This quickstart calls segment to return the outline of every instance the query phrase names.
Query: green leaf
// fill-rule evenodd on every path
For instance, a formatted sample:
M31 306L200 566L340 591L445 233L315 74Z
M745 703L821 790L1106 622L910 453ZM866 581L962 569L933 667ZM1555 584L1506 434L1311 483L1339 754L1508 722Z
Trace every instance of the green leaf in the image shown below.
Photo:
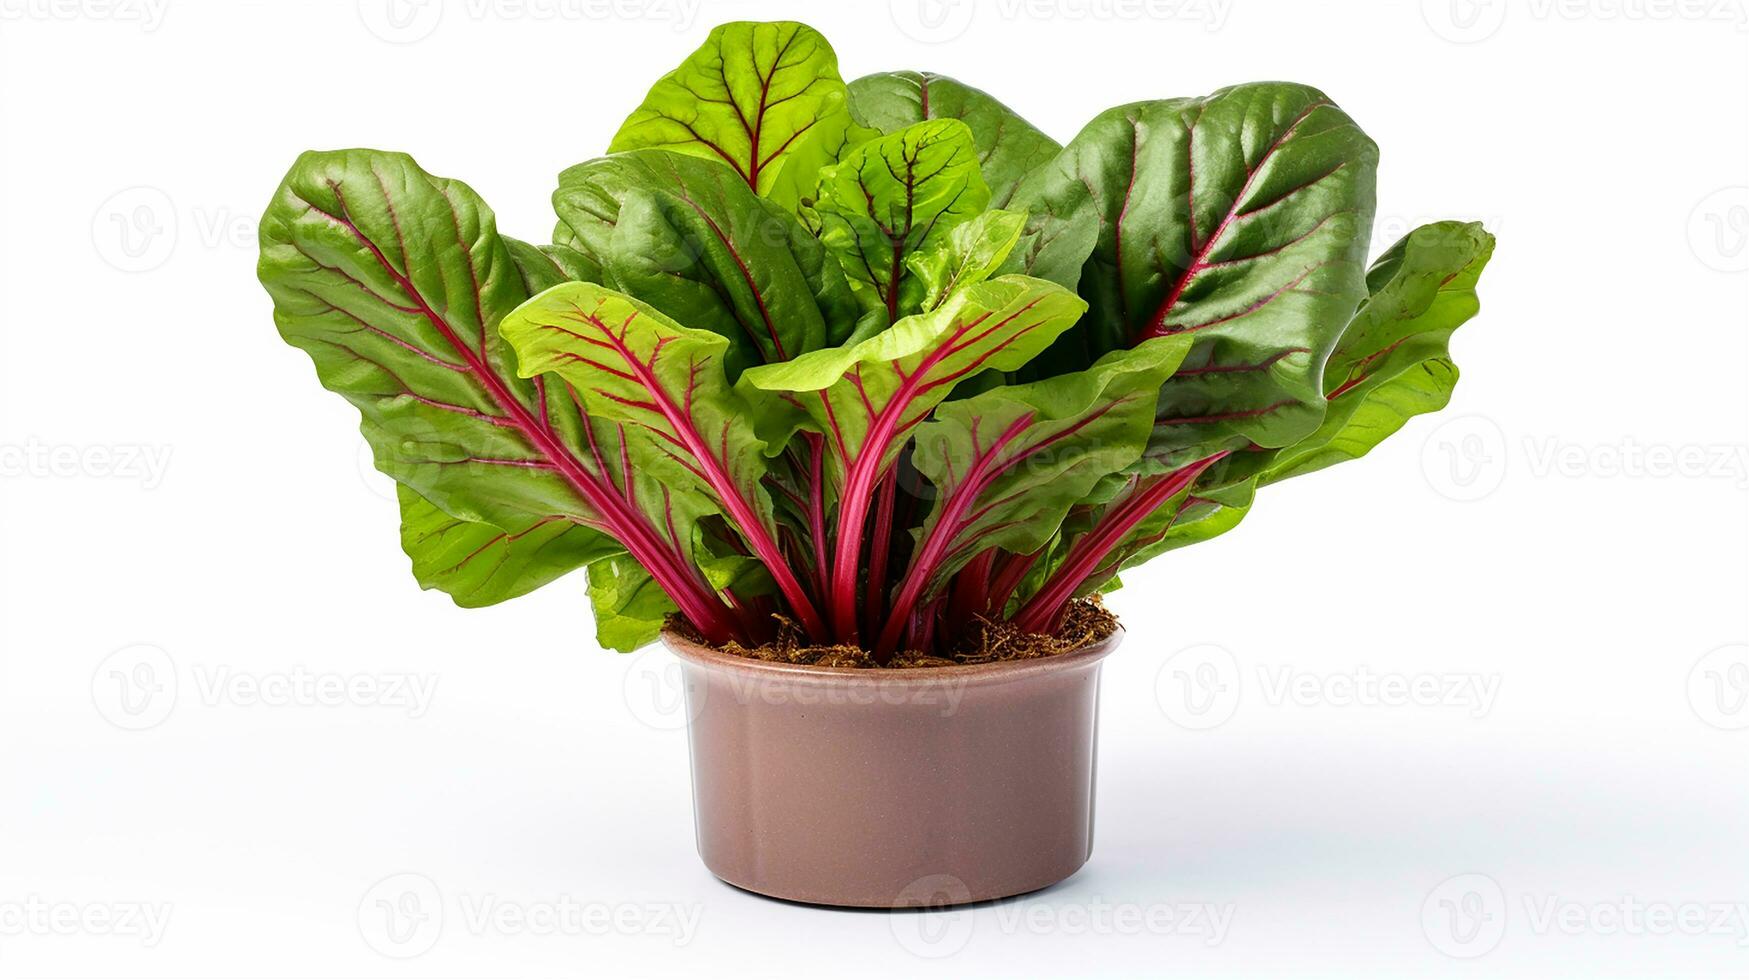
M1347 326L1325 370L1328 407L1322 426L1305 439L1277 452L1261 479L1264 485L1363 456L1414 416L1445 408L1459 375L1449 356L1449 336L1480 309L1475 286L1492 253L1495 239L1478 224L1447 221L1418 227L1381 256L1367 275L1371 295Z
M623 554L598 561L588 567L589 595L596 624L597 641L605 648L627 653L656 641L668 617L678 609L655 584L648 571ZM695 533L694 556L710 587L722 591L732 591L739 599L771 593L777 588L759 560L721 546L722 536L731 537L734 533L715 516L700 522Z
M1021 178L1053 159L1062 146L987 93L946 76L926 72L896 71L868 75L849 83L850 111L859 123L889 134L926 120L948 118L964 121L973 135L982 175L990 188L992 207L1005 207Z
M1371 294L1345 329L1323 377L1329 400L1323 423L1312 435L1283 449L1256 452L1258 474L1229 486L1198 487L1159 542L1137 550L1125 560L1128 568L1166 551L1208 540L1237 526L1249 510L1257 488L1363 455L1414 416L1444 408L1458 376L1447 349L1451 333L1477 312L1476 284L1493 250L1494 239L1477 224L1441 222L1416 229L1378 258L1367 275Z
M610 462L619 454L619 428L590 416L566 392L518 378L513 353L497 332L502 317L526 299L528 284L552 277L527 247L498 236L492 211L464 184L429 175L404 154L349 150L301 155L261 219L259 277L274 300L274 317L285 340L310 354L322 383L358 407L377 467L449 517L523 536L556 519L584 527L566 536L567 554L605 554L627 545L715 632L721 605L686 563L681 542L651 520L672 506L654 480L632 486Z
M746 372L744 382L761 390L796 393L818 431L825 433L838 474L868 456L862 466L883 471L897 456L903 438L962 381L987 368L1006 372L1023 364L1075 321L1086 305L1069 291L1044 281L1012 276L975 284L955 292L936 310L903 318L885 331L857 344L810 353L787 363L769 365Z
M588 592L596 625L597 642L604 648L629 653L656 641L668 616L677 611L676 606L656 584L649 572L629 557L624 555L602 559L591 564L587 568Z
M1365 291L1363 266L1373 207L1376 147L1342 111L1314 88L1264 82L1225 89L1207 97L1125 105L1099 115L1071 142L1048 174L1058 184L1077 183L1088 189L1101 229L1078 286L1091 307L1081 326L1047 355L1047 368L1065 370L1146 337L1187 334L1197 346L1163 390L1152 456L1167 469L1206 455L1212 447L1286 446L1316 429L1323 412L1321 366Z
M726 364L731 379L747 367L842 343L860 312L837 263L792 215L753 194L731 171L717 163L660 151L638 151L590 161L565 170L552 200L560 219L554 242L590 259L607 274L598 280L649 304L677 321L731 338Z
M572 248L558 245L537 246L508 236L501 236L522 278L525 293L531 296L561 282L572 281L600 282L605 273L592 258Z
M1113 577L1139 551L1154 546L1170 529L1173 517L1185 503L1196 480L1220 455L1215 454L1174 471L1158 474L1131 473L1116 495L1100 507L1082 509L1074 528L1066 526L1059 544L1066 543L1059 556L1052 556L1053 566L1012 620L1016 626L1031 633L1051 630L1069 599L1091 593Z
M1078 289L1086 264L1100 237L1101 221L1089 190L1075 171L1077 156L1065 149L1055 159L1023 178L1006 206L1028 215L1019 240L1000 271L1010 274L1023 274L1049 280L1071 289ZM1080 359L1089 359L1084 350Z
M1253 478L1229 486L1209 488L1191 488L1172 503L1152 514L1117 552L1117 562L1107 563L1116 568L1136 567L1166 552L1208 540L1232 530L1248 515L1258 481Z
M740 421L749 413L746 405L724 378L722 363L729 341L715 332L682 327L649 305L596 284L567 283L538 295L505 318L500 330L516 350L523 378L551 373L575 390L583 405L594 414L629 424L644 435L628 441L634 467L656 474L663 482L729 498L756 496L764 470L765 448Z
M862 644L881 662L903 646L946 653L975 617L1001 615L1022 631L1053 631L1075 596L1118 585L1118 571L1237 526L1262 486L1365 454L1414 416L1446 405L1457 378L1448 339L1476 310L1476 285L1494 242L1479 226L1448 222L1416 230L1365 271L1378 151L1350 118L1315 89L1284 83L1243 84L1205 97L1133 103L1101 113L1063 147L988 95L954 80L915 72L877 73L845 86L830 46L801 23L728 23L650 90L600 158L566 170L553 197L559 220L550 247L509 239L471 188L424 172L407 156L356 149L301 156L261 219L261 272L283 338L310 355L322 383L355 405L377 466L398 482L402 543L419 581L469 607L510 599L583 566L603 645L634 650L679 612L711 642L757 644L793 627L806 642Z
M992 278L1017 243L1027 217L1019 212L990 210L954 227L945 237L938 238L924 250L912 254L906 261L909 270L923 286L923 296L919 305L923 311L934 309L955 289Z
M732 593L740 599L777 592L778 588L774 579L761 562L741 549L734 531L717 517L702 523L696 535L694 554L707 581L717 590Z
M1155 506L1111 548L1102 564L1090 574L1075 594L1086 595L1098 590L1102 583L1122 570L1144 563L1155 555L1190 542L1200 534L1210 536L1226 531L1244 515L1244 507L1222 508L1218 519L1211 514L1207 522L1179 525L1185 509L1192 503L1192 484L1186 484L1177 488L1159 504ZM1133 495L1144 491L1152 477L1139 479L1112 504L1112 508L1119 507Z
M498 320L527 297L524 277L506 241L495 232L491 211L463 184L429 176L406 155L358 151L303 154L276 194L261 223L260 278L275 300L275 319L285 340L309 353L323 383L359 407L380 468L453 516L505 526L556 515L587 522L596 514L555 469L533 465L544 458L522 429L538 427L538 394L531 386L514 380L513 358L495 332Z
M750 403L728 383L722 365L730 342L718 333L681 326L648 304L594 283L565 283L536 296L504 319L500 329L516 350L524 378L550 372L563 381L589 411L635 428L625 444L635 466L676 491L676 501L709 501L743 537L750 552L763 562L810 635L824 636L823 626L778 545L775 512L762 481L768 470L767 447L747 420L755 413ZM693 525L677 523L666 528L675 539L690 541Z
M898 599L897 608L910 608L917 597L929 597L941 582L979 551L993 547L1028 555L1051 541L1071 509L1089 495L1102 479L1135 463L1145 449L1152 426L1155 393L1188 351L1188 339L1158 338L1133 349L1113 352L1088 370L1027 385L1003 387L938 407L932 420L918 427L912 462L934 487L937 498L919 533L918 555L903 588L917 588L917 595Z
M723 161L755 192L780 197L779 203L793 209L797 202L789 198L796 184L780 180L790 167L809 175L829 162L850 122L846 91L831 46L813 29L795 22L733 22L716 27L697 51L657 82L613 138L609 153L650 147Z
M403 484L398 484L402 547L412 561L414 575L423 588L446 591L460 607L483 607L525 594L580 567L624 550L597 531L561 518L537 518L513 531L487 524L463 520L447 514Z
M816 210L822 225L821 239L843 266L852 288L867 309L885 309L891 320L919 310L924 286L907 268L906 259L946 238L953 228L985 210L990 194L979 172L971 131L963 122L950 119L923 122L863 144L822 173Z

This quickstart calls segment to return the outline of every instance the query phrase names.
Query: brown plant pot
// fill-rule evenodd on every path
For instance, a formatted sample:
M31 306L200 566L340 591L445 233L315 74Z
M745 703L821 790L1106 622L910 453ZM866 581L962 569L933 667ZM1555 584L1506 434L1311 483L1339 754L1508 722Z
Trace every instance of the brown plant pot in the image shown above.
M1038 659L981 665L897 670L810 667L765 662L723 653L667 632L663 641L682 660L687 695L698 849L709 871L732 885L768 896L816 904L869 907L937 906L999 898L1043 888L1073 875L1090 856L1093 828L1098 682L1101 661L1117 645L1121 632L1077 651Z

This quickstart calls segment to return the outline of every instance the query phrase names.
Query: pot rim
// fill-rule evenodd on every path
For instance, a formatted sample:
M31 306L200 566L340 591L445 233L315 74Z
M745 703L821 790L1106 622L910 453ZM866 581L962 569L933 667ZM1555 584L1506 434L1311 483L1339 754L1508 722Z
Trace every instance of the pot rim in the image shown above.
M885 669L858 667L827 667L760 660L726 653L678 634L665 627L659 637L664 646L681 659L706 668L770 679L784 679L806 683L877 682L882 685L930 687L949 680L961 684L995 684L1094 665L1110 654L1122 640L1126 629L1120 624L1109 636L1074 650L1045 657L977 664L905 669Z

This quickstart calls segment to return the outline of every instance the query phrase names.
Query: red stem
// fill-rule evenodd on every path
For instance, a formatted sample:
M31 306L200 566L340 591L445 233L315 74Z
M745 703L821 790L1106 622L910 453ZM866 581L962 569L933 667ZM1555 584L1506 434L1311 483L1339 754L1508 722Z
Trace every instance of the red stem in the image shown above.
M1031 568L1043 554L1046 549L1042 548L1029 554L1007 554L994 572L994 577L989 590L989 609L992 615L1000 617L1010 599Z
M773 538L728 472L724 460L717 458L698 432L689 414L676 404L653 372L654 355L648 364L635 355L623 338L596 316L579 310L579 316L602 333L650 396L654 407L667 421L682 445L700 465L703 475L723 505L732 524L736 526L754 553L768 569L806 632L813 637L822 638L826 635L823 621Z
M732 635L733 615L720 598L699 580L695 571L661 541L646 519L583 467L573 455L553 437L545 419L537 422L518 398L513 395L480 354L464 343L447 320L433 309L415 285L389 261L375 242L361 232L350 218L311 208L344 227L370 252L379 266L395 281L423 315L466 363L470 373L509 417L518 430L542 452L594 510L601 515L608 530L652 576L698 630L716 643ZM347 207L337 185L332 187L343 210ZM480 324L482 349L488 328L482 319Z
M1180 298L1195 276L1212 265L1210 259L1214 249L1233 222L1242 217L1240 209L1247 199L1252 185L1264 171L1264 167L1314 111L1331 105L1327 101L1319 100L1302 110L1265 150L1256 163L1248 166L1245 180L1227 212L1209 237L1199 244L1195 242L1194 217L1190 235L1193 254L1190 264L1181 272L1145 328L1135 339L1135 344L1152 337L1169 335L1178 331L1166 323ZM1189 191L1194 194L1194 182Z
M893 606L894 612L880 636L877 652L890 653L895 648L907 618L954 541L964 529L962 520L986 484L1023 456L996 466L1002 450L1032 424L1032 416L1028 414L1015 420L970 464L960 485L944 505L935 523L911 563Z
M1034 415L1029 413L1013 420L987 448L980 448L975 420L972 431L972 447L975 457L967 466L964 477L950 490L935 524L913 559L895 604L896 612L907 613L918 600L941 564L978 544L973 541L960 542L960 538L994 508L1013 497L988 503L976 511L970 509L990 483L1026 459L1092 424L1121 402L1111 402L1002 461L1003 451L1034 423ZM890 621L879 649L890 651L897 640L894 623ZM986 534L1015 522L984 527Z
M826 524L824 496L824 462L825 458L824 435L804 432L804 437L812 454L809 473L810 489L808 516L813 547L817 589L823 598L826 593L828 578L828 566Z
M926 653L931 653L936 639L937 615L942 601L940 597L917 609L908 617L907 633L912 640L913 647ZM892 653L876 656L878 663L884 664L891 659Z
M1082 587L1112 549L1119 545L1134 527L1194 481L1208 467L1229 453L1223 451L1183 468L1158 476L1106 511L1094 528L1075 542L1064 562L1017 614L1012 623L1024 631L1039 633L1047 631L1076 592Z
M966 336L992 316L988 311L958 325L908 374L899 371L902 380L882 410L874 415L855 460L845 459L845 482L839 505L836 564L833 569L829 611L839 642L858 643L856 587L864 524L886 450L903 430L923 420L921 416L904 422L904 413L914 399L935 388L952 383L981 367L995 351L984 353L972 362L937 378L930 375L942 361L981 341L1032 309L1036 299L966 340ZM997 351L1012 341L1012 337L995 347ZM1018 336L1033 328L1026 327L1014 335ZM827 399L823 389L818 396Z
M865 629L873 636L879 629L880 617L885 611L885 602L889 586L887 575L892 534L899 463L895 461L882 478L875 504L875 516L865 597Z
M831 570L831 593L828 599L830 616L838 641L848 643L857 643L856 604L857 574L866 519L878 474L876 468L892 439L897 425L897 413L883 412L871 427L864 441L863 452L847 466L844 491L838 505L836 562ZM886 422L890 413L892 422Z
M946 610L947 626L951 629L958 630L968 623L974 615L987 615L990 611L990 577L998 552L997 548L987 548L975 557L954 577Z

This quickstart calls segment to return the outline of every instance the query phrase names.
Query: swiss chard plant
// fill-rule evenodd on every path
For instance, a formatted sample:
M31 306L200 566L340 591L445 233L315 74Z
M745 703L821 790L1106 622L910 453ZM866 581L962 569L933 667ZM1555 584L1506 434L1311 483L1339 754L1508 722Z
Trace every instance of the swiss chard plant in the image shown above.
M1445 221L1416 229L1369 264L1377 147L1335 102L1303 84L1262 83L1108 109L1063 146L981 91L944 76L899 70L844 82L827 41L801 23L728 23L650 90L600 156L563 171L553 198L558 220L549 245L508 238L470 186L428 173L401 152L309 151L295 162L262 219L260 269L282 337L311 356L322 384L356 405L378 468L399 482L402 542L420 583L471 607L500 602L584 567L601 643L624 651L647 643L676 612L707 640L757 645L787 628L808 642L859 645L884 662L898 650L947 651L978 617L1048 634L1076 599L1114 587L1120 571L1235 527L1261 487L1364 454L1413 416L1444 407L1458 378L1446 342L1477 309L1476 284L1494 241L1479 225Z

